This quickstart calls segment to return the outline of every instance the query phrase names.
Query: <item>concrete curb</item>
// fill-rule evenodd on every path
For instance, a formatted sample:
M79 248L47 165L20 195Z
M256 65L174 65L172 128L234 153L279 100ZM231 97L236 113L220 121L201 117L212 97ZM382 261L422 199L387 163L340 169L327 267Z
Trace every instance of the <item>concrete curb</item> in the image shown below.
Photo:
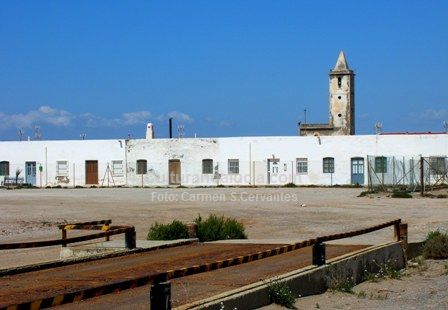
M172 243L163 245L159 245L154 247L148 248L138 248L130 250L124 250L111 253L101 254L97 254L90 256L86 257L74 258L56 261L47 262L16 267L5 269L0 270L0 277L10 275L12 275L41 270L48 269L80 263L104 259L117 257L134 254L147 252L179 246L186 245L198 242L197 238L181 241L177 243Z
M324 293L332 283L330 282L341 281L353 276L355 283L361 282L365 271L375 272L378 264L382 264L388 262L398 269L405 268L406 264L405 256L400 242L391 242L364 249L329 260L326 265L318 267L314 266L310 266L273 278L268 279L234 290L230 291L202 300L178 307L177 310L196 309L221 309L221 302L227 309L255 309L270 304L268 289L269 283L276 281L287 284L294 294L301 297Z

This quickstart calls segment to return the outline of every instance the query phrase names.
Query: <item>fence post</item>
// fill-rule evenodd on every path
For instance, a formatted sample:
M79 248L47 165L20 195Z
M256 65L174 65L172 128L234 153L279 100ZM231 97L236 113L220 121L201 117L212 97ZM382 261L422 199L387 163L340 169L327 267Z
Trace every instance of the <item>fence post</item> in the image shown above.
M400 224L399 222L394 224L394 238L398 241L402 240L401 239L400 230Z
M420 159L420 194L423 198L424 194L424 160L422 156Z
M128 249L132 249L136 248L136 232L134 227L133 227L125 231L125 247Z
M399 241L401 241L404 248L406 250L408 246L408 224L406 223L400 223L399 226Z
M111 224L105 224L103 228L104 229L106 233L105 239L106 243L108 241L110 241L110 237L108 233L109 229L109 225Z
M62 238L64 241L67 237L67 230L64 228L63 227L61 231L62 233ZM62 247L66 247L67 245L66 243L62 243Z
M313 244L312 253L312 264L315 265L320 266L325 265L326 261L326 252L325 243L320 242Z
M155 283L151 285L150 294L150 309L153 310L171 310L171 283L169 282L161 282L159 283Z

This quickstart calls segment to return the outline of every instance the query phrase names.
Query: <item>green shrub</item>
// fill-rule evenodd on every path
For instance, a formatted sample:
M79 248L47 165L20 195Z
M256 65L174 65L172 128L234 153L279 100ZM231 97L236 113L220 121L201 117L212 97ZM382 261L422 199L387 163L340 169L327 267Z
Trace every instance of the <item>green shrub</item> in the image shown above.
M206 241L210 241L232 239L247 239L247 234L246 236L244 225L236 220L232 218L224 218L224 216L219 217L213 214L204 221L200 215L194 220L197 225L197 238L202 242Z
M375 190L371 191L369 190L367 191L363 191L356 197L364 197L370 194L375 194L379 192Z
M423 256L428 259L428 258L433 259L444 259L448 258L448 234L437 231L434 231L429 233L426 239L425 243L423 247Z
M344 293L353 294L353 288L356 284L356 283L353 277L349 277L351 278L348 278L344 281L340 283L338 287L336 289L340 292Z
M293 188L297 187L297 185L291 182L289 183L287 183L282 186L288 188Z
M156 222L153 226L150 227L147 238L149 240L169 240L184 239L189 238L188 229L187 225L175 219L171 224L160 224Z
M394 191L391 196L393 198L413 198L413 197L410 193L403 191Z
M296 309L295 305L294 307L295 302L295 298L293 294L286 284L277 281L274 281L269 285L268 289L269 297L271 302L285 307L289 309Z
M372 262L373 264L372 268L373 267L376 271L372 273L372 272L367 271L367 269L364 270L364 280L370 281L373 282L378 282L383 279L389 278L390 279L400 279L403 275L403 270L398 269L396 268L391 260L388 260L384 263L377 263L374 259Z

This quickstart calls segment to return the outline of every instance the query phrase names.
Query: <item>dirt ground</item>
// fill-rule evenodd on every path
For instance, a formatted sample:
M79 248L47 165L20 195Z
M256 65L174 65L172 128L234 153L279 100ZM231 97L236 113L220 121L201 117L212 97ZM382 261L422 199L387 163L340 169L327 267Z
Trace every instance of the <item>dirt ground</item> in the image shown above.
M145 239L149 227L156 222L166 223L178 219L189 222L199 214L204 217L212 213L235 217L244 223L250 239L277 240L275 242L296 241L331 233L335 233L365 227L398 218L409 223L409 240L414 241L422 240L429 231L437 229L448 230L448 199L421 198L417 195L412 199L395 199L378 195L367 197L357 197L364 189L358 188L162 188L104 188L100 189L32 189L10 190L0 189L0 242L14 242L60 238L60 232L57 228L58 223L112 219L115 225L135 225L138 239ZM55 259L59 259L59 247L37 249L2 251L0 257L0 268L4 268ZM390 228L363 236L344 240L343 243L371 244L391 240L393 234Z
M388 279L377 282L364 282L358 285L353 288L353 294L337 292L328 292L324 294L300 298L296 300L296 309L381 309L385 310L390 309L448 309L448 260L427 260L425 266L408 268L405 272L404 276L399 279ZM264 310L274 310L285 309L276 305L270 305L261 309Z

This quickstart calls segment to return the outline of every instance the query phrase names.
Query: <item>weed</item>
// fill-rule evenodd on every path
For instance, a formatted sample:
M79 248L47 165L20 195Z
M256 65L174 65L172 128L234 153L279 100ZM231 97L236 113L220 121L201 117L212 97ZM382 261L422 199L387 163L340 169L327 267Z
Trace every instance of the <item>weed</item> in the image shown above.
M188 229L187 225L175 219L171 224L165 224L167 225L156 223L151 227L148 233L147 240L169 240L184 239L189 238Z
M403 191L394 191L391 196L393 198L413 198L413 197L409 192Z
M428 268L427 262L423 256L419 256L415 258L410 262L414 263L419 270L420 271L426 271Z
M444 259L448 258L448 233L443 233L439 231L433 231L428 234L423 247L423 256L428 259L428 258L437 259Z
M367 297L367 296L366 292L362 290L363 291L358 291L360 292L356 293L356 295L358 298L362 298L363 299Z
M371 191L370 190L368 191L363 191L356 197L363 197L367 196L371 194L375 194L379 192L375 190Z
M295 302L295 298L293 294L287 285L284 283L276 281L274 281L268 285L268 290L270 301L274 303L285 307L289 309L296 309L295 305L294 307Z
M224 218L224 216L219 217L213 214L204 221L200 215L194 220L197 225L197 236L201 242L208 241L222 240L231 239L247 239L244 226L235 219L231 218Z
M378 282L383 279L387 278L392 279L400 279L403 275L403 270L399 270L395 268L390 260L388 260L384 263L378 263L375 261L373 261L374 266L373 267L378 271L376 272L369 272L366 268L364 271L364 279L368 281L374 282Z
M293 188L297 187L297 185L291 182L289 183L287 183L282 186L288 188Z
M341 282L337 288L336 286L336 290L340 292L352 294L354 294L353 288L356 284L354 278L352 277L348 277L350 278L345 279L345 281Z

